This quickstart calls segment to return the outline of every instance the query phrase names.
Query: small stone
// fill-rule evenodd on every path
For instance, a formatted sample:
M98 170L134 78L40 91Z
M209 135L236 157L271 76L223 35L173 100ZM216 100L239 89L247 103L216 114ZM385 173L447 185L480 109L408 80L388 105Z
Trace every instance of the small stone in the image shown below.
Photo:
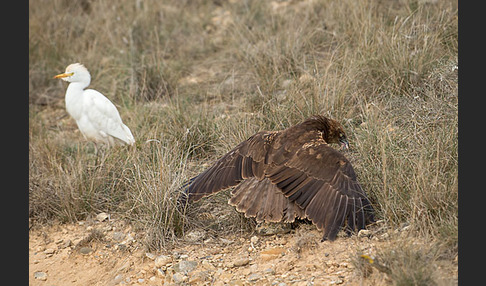
M200 271L196 273L189 278L189 284L192 285L205 281L209 280L210 276L208 272L209 271Z
M50 254L50 255L54 254L55 250L51 248L47 248L49 249L45 249L44 252L47 256L48 255Z
M175 273L172 278L173 278L174 283L179 284L177 283L181 283L187 280L188 278L187 276L181 273Z
M89 247L81 247L80 249L80 253L84 255L87 255L93 251L93 249Z
M42 281L46 281L47 279L47 273L39 271L34 273L34 278Z
M243 266L248 265L250 261L248 257L243 257L245 258L241 258L233 262L234 267L239 267Z
M156 268L160 268L167 265L168 264L172 262L172 258L169 256L163 255L159 255L161 256L157 256L154 261L155 262L155 266Z
M186 254L181 254L179 257L179 259L184 260L186 260L190 257Z
M251 243L257 243L259 239L259 237L257 236L252 236L250 240Z
M365 229L361 229L358 233L358 237L369 237L371 234L370 230Z
M275 270L272 268L268 268L263 271L263 272L268 275L273 275L275 274Z
M109 216L107 213L103 212L99 213L96 217L96 219L100 222L102 222L110 217Z
M257 273L252 273L254 274L250 274L247 279L249 282L253 282L258 280L261 279L262 275L261 277L261 274Z
M123 276L124 275L120 274L116 276L115 277L113 281L113 282L115 285L121 283L123 280Z
M336 284L337 285L345 283L344 282L344 280L338 278L337 280L334 280L329 283L332 284Z
M142 278L138 278L140 279L137 279L138 284L139 283L142 283L146 280Z
M197 266L197 261L188 261L185 260L181 261L175 265L174 266L174 271L177 272L181 272L186 274L194 270Z
M69 239L66 240L61 244L59 246L60 249L63 249L71 246L72 245L72 241Z
M203 260L201 263L202 267L207 270L215 270L216 268L207 260Z

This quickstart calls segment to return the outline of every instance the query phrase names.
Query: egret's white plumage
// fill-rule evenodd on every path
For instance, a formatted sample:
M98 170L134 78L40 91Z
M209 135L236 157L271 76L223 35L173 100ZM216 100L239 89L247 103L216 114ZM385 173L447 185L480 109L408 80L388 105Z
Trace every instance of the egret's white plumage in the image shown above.
M70 83L67 89L65 99L66 109L69 114L75 119L79 129L86 139L92 140L96 143L100 142L112 146L119 144L126 144L133 145L135 140L129 128L123 123L118 111L113 103L101 93L92 89L85 89L89 86L91 79L90 73L82 64L74 63L67 67L65 73L54 76L54 78L59 78Z

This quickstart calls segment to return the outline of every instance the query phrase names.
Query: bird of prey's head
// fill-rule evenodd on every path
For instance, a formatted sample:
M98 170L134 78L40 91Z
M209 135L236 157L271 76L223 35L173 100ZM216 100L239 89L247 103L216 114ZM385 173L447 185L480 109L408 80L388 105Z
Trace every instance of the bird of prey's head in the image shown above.
M341 124L337 121L327 117L320 115L316 115L309 118L303 122L308 122L312 124L316 128L320 131L322 131L322 135L324 140L328 143L335 143L340 145L342 149L348 149L349 145L346 134Z

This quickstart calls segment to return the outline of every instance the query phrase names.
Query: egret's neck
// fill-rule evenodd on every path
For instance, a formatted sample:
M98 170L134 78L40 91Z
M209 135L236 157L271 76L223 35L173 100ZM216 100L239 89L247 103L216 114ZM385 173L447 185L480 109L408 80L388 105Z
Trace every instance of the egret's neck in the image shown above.
M84 83L80 82L73 82L71 83L70 83L66 91L65 100L66 108L68 112L74 119L78 120L81 115L81 111L80 107L83 100L83 94L84 90L89 84Z
M83 82L71 82L68 87L68 91L69 89L76 90L83 90L87 87L88 87L90 83L89 81L85 82L87 81Z

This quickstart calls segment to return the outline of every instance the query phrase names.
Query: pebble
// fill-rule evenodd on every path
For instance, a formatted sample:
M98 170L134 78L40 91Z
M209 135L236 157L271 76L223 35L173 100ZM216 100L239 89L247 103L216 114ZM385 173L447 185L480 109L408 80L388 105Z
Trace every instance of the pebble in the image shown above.
M187 280L188 278L187 276L181 273L175 273L172 278L173 278L174 283L179 284L177 283L181 283Z
M35 272L34 274L34 278L42 281L46 281L47 279L47 273L39 271L40 272Z
M45 249L44 252L46 255L50 255L54 254L55 250L51 248L47 248L49 249Z
M62 249L66 248L72 245L72 241L69 239L66 240L62 242L64 243L60 244L59 248Z
M213 271L217 268L213 266L209 261L205 259L205 260L202 261L201 264L203 268L207 270L211 270Z
M100 222L102 222L110 217L109 216L107 213L103 212L99 213L96 217L96 219Z
M190 277L188 282L189 282L190 285L194 285L194 284L209 280L210 276L208 271L200 271L196 273Z
M369 237L371 234L370 230L365 229L361 229L358 233L358 237Z
M172 262L172 258L169 256L164 255L160 255L156 257L154 261L155 262L155 266L156 268L160 268L167 265L168 264Z
M123 281L123 276L124 275L120 274L116 276L115 277L113 281L114 284L118 284Z
M252 273L254 274L250 274L247 279L249 282L253 282L258 280L262 278L261 274L257 273Z
M84 255L87 255L93 251L93 249L89 247L81 247L80 249L80 253Z
M182 261L181 261L175 265L174 266L174 271L177 272L185 273L186 274L192 271L196 268L198 263L197 261L192 261L184 260Z
M181 254L179 257L179 259L184 260L186 260L190 257L186 254Z
M268 268L263 271L263 272L268 275L273 275L275 274L275 270L272 268Z
M233 266L235 267L239 267L243 266L248 265L250 261L248 257L244 257L246 258L241 258L236 260L235 262L234 260Z

